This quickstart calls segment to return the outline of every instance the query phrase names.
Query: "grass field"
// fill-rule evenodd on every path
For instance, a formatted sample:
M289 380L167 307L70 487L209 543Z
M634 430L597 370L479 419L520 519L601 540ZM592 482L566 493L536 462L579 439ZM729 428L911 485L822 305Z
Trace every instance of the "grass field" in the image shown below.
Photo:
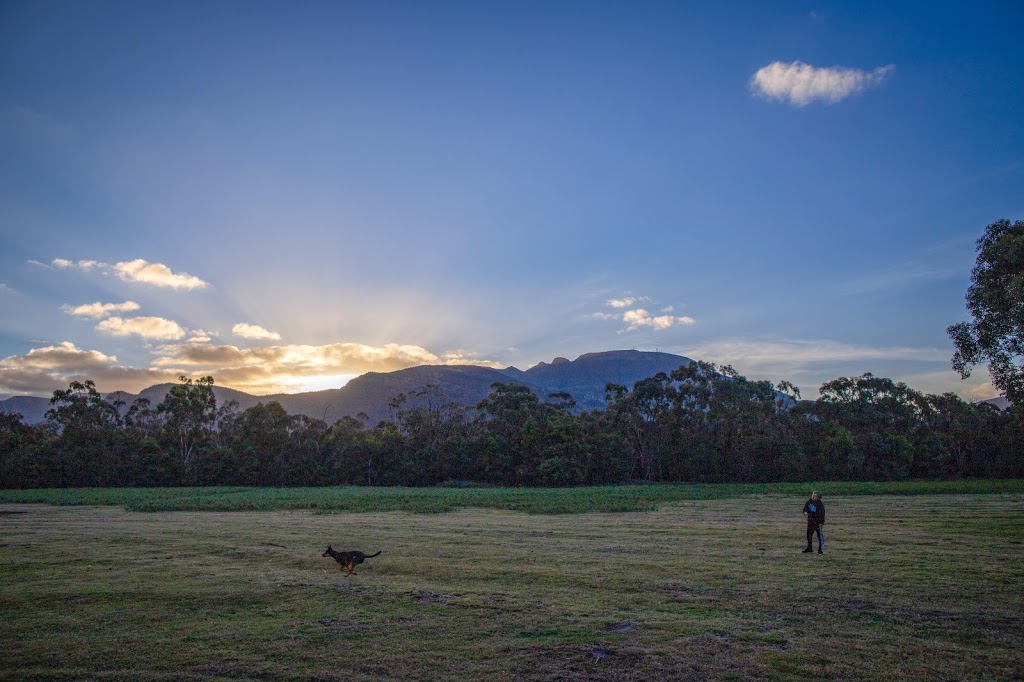
M1020 679L1024 674L1024 495L1014 482L986 482L977 492L834 490L822 484L829 515L826 555L804 555L801 508L809 487L662 491L654 501L637 492L637 512L567 513L565 499L600 497L600 489L537 493L522 512L494 502L515 491L464 491L490 504L454 503L448 513L389 511L318 513L319 507L258 506L273 511L129 511L147 497L105 501L112 506L31 504L30 491L2 491L0 509L0 609L3 639L0 679L236 680L241 679L397 680L916 679ZM322 553L329 542L337 549L384 550L348 579ZM416 492L362 490L358 509L397 508L394 498L416 498ZM223 488L221 498L259 499L258 491ZM421 499L408 508L444 511Z
M508 488L486 487L390 488L340 487L278 488L226 487L128 488L91 488L16 490L0 490L0 503L35 503L65 505L119 505L130 511L263 511L303 509L321 513L403 511L418 513L443 513L465 508L484 508L550 514L605 512L652 511L663 505L698 500L726 499L759 494L806 497L812 488L823 488L830 496L969 494L1024 493L1024 480L972 480L953 481L859 482L741 484L633 485L567 488Z

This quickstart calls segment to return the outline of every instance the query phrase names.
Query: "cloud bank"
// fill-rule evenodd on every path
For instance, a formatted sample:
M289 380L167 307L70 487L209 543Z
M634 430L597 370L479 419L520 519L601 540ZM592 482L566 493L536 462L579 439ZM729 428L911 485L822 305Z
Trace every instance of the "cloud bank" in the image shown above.
M319 346L285 345L246 349L230 345L213 345L204 337L197 337L183 343L164 345L155 349L155 356L149 367L138 368L119 365L117 358L97 351L80 350L71 341L35 349L24 355L0 359L0 392L41 395L65 388L71 380L93 379L102 392L123 390L136 393L154 384L176 382L180 375L213 375L218 384L259 395L290 392L304 389L311 379L330 376L353 376L372 371L387 372L425 364L442 365L469 364L500 368L498 363L484 362L457 351L437 355L419 346L398 344L375 346L353 343L338 343ZM104 321L126 335L157 334L143 324L111 317Z
M834 103L882 83L896 68L891 64L868 71L837 66L827 68L815 67L799 61L787 63L776 61L758 70L751 79L751 88L754 94L772 100L787 100L795 106L802 107L814 101Z

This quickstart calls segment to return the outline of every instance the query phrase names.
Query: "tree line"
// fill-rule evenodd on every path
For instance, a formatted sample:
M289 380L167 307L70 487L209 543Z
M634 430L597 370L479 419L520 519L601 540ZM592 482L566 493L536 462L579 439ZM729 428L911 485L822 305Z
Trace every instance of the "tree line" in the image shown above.
M579 412L568 392L540 397L521 384L494 383L489 396L474 407L458 406L433 385L389 400L391 417L371 426L364 414L333 422L288 413L275 401L238 412L234 403L217 405L213 377L182 378L155 407L145 398L128 405L103 399L91 381L71 383L68 389L54 392L45 423L27 426L18 415L0 414L0 486L6 488L212 485L263 486L492 484L510 486L564 486L646 482L770 482L774 481L944 479L971 477L1024 477L1024 412L1018 407L1004 413L987 403L969 404L953 394L925 395L901 383L871 375L838 378L821 386L819 400L806 401L792 384L749 380L728 366L697 362L625 386L608 384L604 408Z

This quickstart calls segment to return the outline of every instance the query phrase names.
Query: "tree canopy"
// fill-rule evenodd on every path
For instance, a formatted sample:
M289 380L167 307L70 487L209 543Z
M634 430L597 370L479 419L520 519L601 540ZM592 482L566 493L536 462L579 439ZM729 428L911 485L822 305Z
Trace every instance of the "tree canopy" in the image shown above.
M475 408L459 406L433 385L392 399L393 417L370 426L365 418L344 417L331 425L319 419L288 414L279 402L261 403L236 415L232 402L218 407L212 395L213 378L183 379L154 410L143 399L130 406L105 401L89 380L55 392L47 423L26 426L17 416L0 416L0 487L223 485L264 486L373 485L420 486L467 483L518 486L599 485L632 482L753 482L757 481L933 479L1024 476L1024 412L1002 412L988 403L969 404L953 394L924 395L899 382L869 374L839 378L823 384L817 401L800 400L796 386L748 379L729 367L700 362L635 382L632 387L608 384L605 408L574 412L572 395L557 392L542 398L523 385L496 383Z
M964 379L969 376L973 367L987 361L993 384L1015 405L1024 405L1024 222L1003 219L987 226L984 234L977 242L977 258L966 297L968 310L974 321L951 325L947 331L957 347L951 363Z

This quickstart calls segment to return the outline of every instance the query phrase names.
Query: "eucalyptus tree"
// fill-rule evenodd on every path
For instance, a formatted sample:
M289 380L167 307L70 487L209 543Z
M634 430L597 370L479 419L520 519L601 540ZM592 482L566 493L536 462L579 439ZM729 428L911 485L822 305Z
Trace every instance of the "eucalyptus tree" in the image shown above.
M433 485L448 479L460 478L464 469L468 467L466 442L468 425L466 418L468 408L451 399L435 384L427 384L421 390L400 394L387 402L394 416L394 422L403 437L403 450L401 457L403 483L411 485Z
M57 485L100 486L121 484L118 474L122 468L117 460L116 441L121 419L116 405L106 400L97 390L92 379L84 382L72 381L67 389L54 391L46 417L58 433L53 454Z
M202 444L210 441L218 418L217 401L213 390L214 380L212 376L202 377L196 381L183 375L178 378L181 383L172 387L162 401L157 406L156 410L164 419L162 430L165 437L169 440L176 452L182 465L187 469L191 468L196 451Z
M571 485L581 483L586 479L587 464L590 454L589 443L578 419L572 411L576 403L570 394L563 392L551 393L552 402L543 401L527 386L495 382L488 397L478 403L473 435L476 449L483 457L482 465L473 467L472 471L487 480L512 485Z
M1012 223L1005 218L987 226L983 235L977 242L977 258L966 297L968 310L974 321L951 325L947 330L956 347L952 362L953 367L964 378L969 376L973 367L987 361L992 383L1016 406L1024 405L1024 221L1018 220Z
M1004 417L995 406L984 402L974 404L968 403L952 392L939 395L925 395L924 402L923 426L916 432L913 476L920 478L958 478L970 476L990 476L1003 474L996 465L999 447L997 435Z
M541 404L539 399L527 386L494 382L489 396L477 404L476 430L479 451L484 459L481 473L489 480L510 485L528 485L532 478L533 470L540 461L534 437L540 416Z
M57 484L52 480L50 469L47 465L52 449L51 445L56 437L53 426L47 423L32 425L25 424L21 414L0 412L0 488L26 488L51 487Z
M914 459L914 432L924 424L926 404L923 395L903 383L865 373L859 377L841 377L821 385L816 415L826 422L833 421L851 435L855 448L850 474L857 478L880 479L902 479L910 476Z
M606 400L613 415L612 427L623 435L631 450L632 468L629 479L649 482L665 480L665 458L671 452L678 425L673 409L679 405L678 394L673 378L661 371L653 376L635 382L631 390L616 384L606 384Z

